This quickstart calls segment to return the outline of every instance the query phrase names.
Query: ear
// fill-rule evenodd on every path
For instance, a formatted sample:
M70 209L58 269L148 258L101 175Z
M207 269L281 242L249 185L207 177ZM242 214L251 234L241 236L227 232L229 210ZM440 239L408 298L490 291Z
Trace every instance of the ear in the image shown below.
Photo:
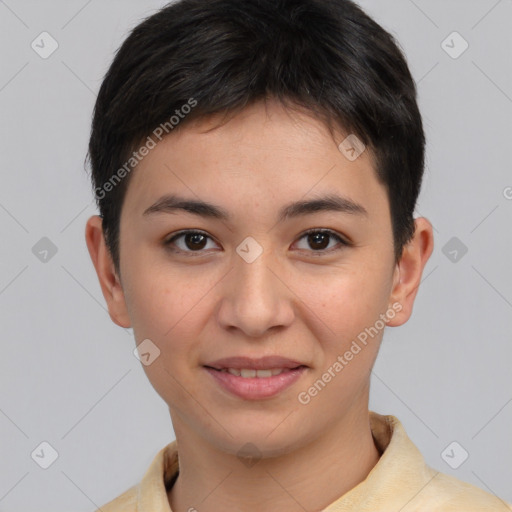
M431 223L425 218L415 219L415 233L413 238L404 248L402 256L396 266L394 274L393 287L390 299L391 304L397 303L401 305L401 308L392 319L388 319L387 326L398 326L407 322L412 313L414 301L421 281L422 273L426 264L432 253L434 245L433 238L433 229Z
M102 218L96 215L92 217L87 221L85 235L87 246L99 280L103 295L107 303L109 314L113 322L122 327L127 328L131 326L129 317L126 306L124 294L119 277L118 277L109 251L106 245L102 225Z

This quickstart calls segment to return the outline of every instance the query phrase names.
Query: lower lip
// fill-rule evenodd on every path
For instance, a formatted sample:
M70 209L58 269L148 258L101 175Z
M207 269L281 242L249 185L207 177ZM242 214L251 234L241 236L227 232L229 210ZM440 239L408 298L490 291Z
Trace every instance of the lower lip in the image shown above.
M206 367L207 372L226 390L239 397L248 400L254 400L272 397L283 391L297 381L307 368L303 366L287 371L275 376L259 378L260 377L249 378L233 375L228 372L225 372Z

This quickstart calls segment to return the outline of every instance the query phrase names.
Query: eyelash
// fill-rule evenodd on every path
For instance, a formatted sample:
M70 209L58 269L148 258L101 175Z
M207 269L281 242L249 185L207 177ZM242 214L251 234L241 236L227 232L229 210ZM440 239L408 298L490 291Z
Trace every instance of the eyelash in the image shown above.
M327 229L321 229L313 228L303 233L298 239L298 241L311 234L321 234L328 235L340 243L342 247L329 249L313 250L310 251L316 256L322 256L341 249L344 247L352 246L352 243L341 237L334 231ZM176 240L187 235L202 235L209 239L213 239L204 232L197 230L185 230L174 235L169 239L164 242L164 245L173 252L185 254L188 256L193 257L198 256L205 252L204 250L192 251L185 251L171 247Z

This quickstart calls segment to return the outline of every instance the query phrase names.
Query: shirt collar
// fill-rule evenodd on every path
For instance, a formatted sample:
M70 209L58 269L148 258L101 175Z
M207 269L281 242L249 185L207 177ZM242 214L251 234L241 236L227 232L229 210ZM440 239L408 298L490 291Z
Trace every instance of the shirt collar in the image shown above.
M394 415L383 415L370 411L370 424L375 444L381 453L381 457L365 479L323 510L323 512L370 512L388 510L402 511L411 510L406 507L436 476L439 472L427 466L421 453L407 435L402 423Z
M326 508L322 512L373 512L381 509L385 497L386 506L395 507L395 511L405 509L407 504L439 473L426 465L422 455L409 438L399 420L393 415L382 415L369 410L370 425L374 441L381 454L380 459L365 479ZM177 442L173 441L159 451L138 486L137 493L137 512L172 512L168 502L167 490L171 487L178 474L179 466Z

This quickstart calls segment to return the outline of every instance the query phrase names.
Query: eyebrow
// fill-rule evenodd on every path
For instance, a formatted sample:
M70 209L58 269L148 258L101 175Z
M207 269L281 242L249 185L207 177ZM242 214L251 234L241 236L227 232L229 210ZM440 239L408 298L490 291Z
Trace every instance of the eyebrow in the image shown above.
M367 210L360 204L348 198L334 194L331 194L314 199L294 202L283 207L279 212L278 218L279 222L289 219L319 212L328 211L364 216L368 216ZM190 199L171 194L160 198L152 205L144 211L143 216L147 216L159 213L176 213L176 211L183 211L206 218L211 218L224 221L230 221L232 217L230 213L225 209L219 206L203 201Z

